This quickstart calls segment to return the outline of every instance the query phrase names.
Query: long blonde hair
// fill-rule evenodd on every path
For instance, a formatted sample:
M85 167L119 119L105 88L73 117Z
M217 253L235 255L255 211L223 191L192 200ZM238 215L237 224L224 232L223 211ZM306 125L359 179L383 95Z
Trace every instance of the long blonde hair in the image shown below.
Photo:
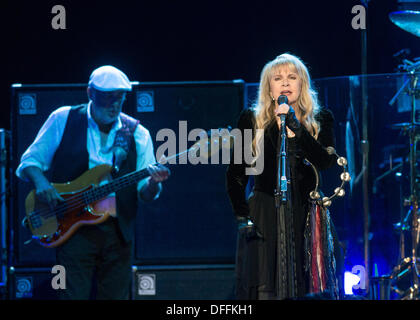
M255 119L255 129L266 129L269 124L276 119L274 113L275 103L270 93L270 80L276 70L281 66L285 66L297 73L301 81L301 91L294 109L297 118L305 127L311 135L317 139L320 129L319 123L315 120L315 116L319 111L319 106L316 91L312 89L310 76L307 68L299 58L290 54L286 53L278 56L273 60L267 63L264 67L261 73L260 82L258 93L258 99L254 105ZM263 134L261 130L257 130L257 133L254 137L252 145L256 155L259 153L259 145Z

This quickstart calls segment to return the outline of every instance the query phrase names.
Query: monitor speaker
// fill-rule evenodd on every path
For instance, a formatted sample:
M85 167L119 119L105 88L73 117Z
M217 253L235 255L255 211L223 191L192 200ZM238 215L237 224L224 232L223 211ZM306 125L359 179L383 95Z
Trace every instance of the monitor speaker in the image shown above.
M177 265L175 266L133 266L132 299L135 300L234 300L235 280L234 265Z

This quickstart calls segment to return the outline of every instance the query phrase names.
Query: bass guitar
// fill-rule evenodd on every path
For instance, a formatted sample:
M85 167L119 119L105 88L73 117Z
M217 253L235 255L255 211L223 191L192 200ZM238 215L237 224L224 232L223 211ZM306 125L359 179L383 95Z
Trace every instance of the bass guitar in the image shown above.
M148 177L149 173L147 168L127 174L100 186L101 181L112 172L113 166L104 164L95 167L85 172L73 181L65 183L51 183L64 200L58 203L54 208L50 208L47 204L38 200L36 196L36 190L32 190L26 198L25 203L26 215L21 224L30 229L33 238L37 239L41 245L47 248L53 248L61 245L66 241L83 225L92 225L102 223L112 215L116 213L115 198L108 196ZM222 149L230 149L232 145L232 137L228 129L219 129L216 135L212 129L213 135L201 139L187 150L167 158L168 164L170 160L190 155L201 158L208 158ZM160 164L165 164L161 159Z

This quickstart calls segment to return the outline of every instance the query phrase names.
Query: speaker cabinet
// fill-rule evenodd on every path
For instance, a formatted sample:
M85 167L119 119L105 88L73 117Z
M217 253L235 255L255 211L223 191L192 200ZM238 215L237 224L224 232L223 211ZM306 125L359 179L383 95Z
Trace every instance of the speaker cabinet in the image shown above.
M27 183L16 177L15 172L20 162L21 156L33 141L41 127L52 111L62 106L71 105L75 105L87 102L86 85L82 84L64 85L46 85L13 85L11 89L12 100L11 113L11 128L12 132L11 155L11 194L10 209L11 235L13 246L13 253L12 262L14 266L20 266L43 267L55 264L55 250L42 248L36 241L32 241L26 244L24 243L31 239L31 233L20 224L25 216L25 198L33 187L31 183Z
M200 164L194 165L189 162L170 165L171 177L163 183L163 190L159 199L153 202L141 204L136 223L135 264L146 264L233 263L236 243L236 225L225 187L225 175L227 164L223 164L221 155L218 164ZM133 111L134 116L149 130L154 141L155 153L159 154L159 149L167 140L159 142L156 138L161 130L171 130L176 137L176 152L184 152L183 141L189 148L197 138L187 141L187 134L196 129L209 130L236 126L239 114L243 107L244 83L240 81L227 81L225 82L205 82L161 83L141 84L136 89L137 109Z
M9 277L9 300L27 300L31 299L36 300L57 300L57 292L52 286L52 281L54 274L51 273L51 268L12 268Z
M179 265L175 266L133 266L132 299L135 300L231 300L235 299L234 293L235 287L235 280L234 265Z

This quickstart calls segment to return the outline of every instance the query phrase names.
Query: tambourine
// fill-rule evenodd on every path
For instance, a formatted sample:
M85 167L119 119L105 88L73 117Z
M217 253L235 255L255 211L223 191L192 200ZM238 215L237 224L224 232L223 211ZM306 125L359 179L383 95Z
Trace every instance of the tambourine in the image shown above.
M311 162L306 159L305 160L312 168L315 174L316 180L315 190L311 191L309 195L312 200L326 207L330 206L332 204L332 200L336 197L344 197L345 193L344 186L345 183L350 181L351 177L347 170L347 159L338 155L333 147L327 147L326 150L330 155L335 154L337 157L337 164L343 168L343 172L340 175L341 185L334 190L334 194L328 197L321 197L321 196L318 190L319 184L319 174L316 168Z

